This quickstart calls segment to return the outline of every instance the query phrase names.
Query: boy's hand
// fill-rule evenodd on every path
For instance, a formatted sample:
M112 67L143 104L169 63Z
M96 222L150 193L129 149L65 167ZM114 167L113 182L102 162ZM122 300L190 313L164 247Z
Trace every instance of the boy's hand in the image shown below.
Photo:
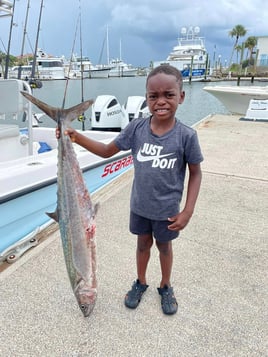
M69 128L64 131L64 135L68 135L73 143L74 142L75 142L77 132L75 132L77 131L71 128ZM58 140L61 136L61 132L59 127L57 127L56 130L56 137Z
M184 229L190 220L191 216L188 212L184 211L181 212L174 216L169 218L168 219L169 222L173 222L169 225L168 224L168 229L174 231L179 231Z
M59 139L61 135L60 128L58 127L56 127L56 131L55 132L57 140L58 139Z

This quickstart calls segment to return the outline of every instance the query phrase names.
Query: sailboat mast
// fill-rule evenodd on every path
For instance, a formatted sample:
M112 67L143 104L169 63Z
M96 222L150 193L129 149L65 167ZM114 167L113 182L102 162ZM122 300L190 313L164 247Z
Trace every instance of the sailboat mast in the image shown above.
M18 72L18 79L21 79L22 64L24 49L26 33L27 33L27 28L28 16L30 5L30 0L28 0L27 8L26 13L24 28L23 35L22 45L21 49L20 62Z
M35 76L36 58L37 56L38 44L39 36L41 20L42 14L43 4L43 0L41 0L40 9L38 25L37 34L36 38L35 49L33 61L32 67L31 78L33 79Z
M10 58L10 48L11 44L12 30L14 23L13 23L15 7L16 1L14 1L12 11L10 26L9 39L8 43L8 47L6 56L5 67L4 79L7 79L8 77L8 70Z
M109 33L108 26L107 24L106 34L106 38L107 54L107 63L109 66L110 61L109 48Z

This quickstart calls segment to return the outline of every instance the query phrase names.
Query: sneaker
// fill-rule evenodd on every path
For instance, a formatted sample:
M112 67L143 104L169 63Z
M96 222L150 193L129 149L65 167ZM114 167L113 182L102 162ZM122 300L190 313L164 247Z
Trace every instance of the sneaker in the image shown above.
M159 295L161 295L161 303L162 309L164 314L171 315L176 313L178 308L178 305L176 299L174 295L173 288L166 285L162 288L157 288L158 290Z
M135 309L139 304L141 300L141 298L143 294L146 290L148 286L149 285L144 284L140 284L139 280L137 279L133 284L131 290L129 290L125 297L125 306L129 307L127 308Z

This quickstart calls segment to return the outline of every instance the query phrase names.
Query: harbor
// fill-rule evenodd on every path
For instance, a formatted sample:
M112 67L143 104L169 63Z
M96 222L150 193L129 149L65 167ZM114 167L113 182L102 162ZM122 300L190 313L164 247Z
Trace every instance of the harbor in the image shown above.
M157 250L153 250L148 269L148 289L136 311L130 310L124 306L123 299L135 278L135 260L136 238L128 231L130 190L133 172L129 170L120 177L119 181L114 181L93 195L93 201L99 201L101 205L97 218L97 257L98 299L92 315L88 318L82 317L71 290L65 267L59 232L56 228L38 245L13 264L3 266L0 275L0 320L1 324L0 351L2 356L52 356L56 357L115 356L186 356L218 356L267 356L267 309L268 285L267 272L268 252L267 247L268 227L267 223L268 177L267 122L242 121L235 115L216 114L208 116L195 125L205 160L202 164L203 178L201 189L195 212L189 224L174 243L174 258L172 282L179 307L176 316L164 316L161 310L160 299L156 289L159 285L160 271Z

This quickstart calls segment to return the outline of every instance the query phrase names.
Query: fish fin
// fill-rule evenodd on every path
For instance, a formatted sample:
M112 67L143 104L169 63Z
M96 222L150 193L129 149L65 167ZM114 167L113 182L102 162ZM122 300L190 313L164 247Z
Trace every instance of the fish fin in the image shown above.
M62 112L63 116L67 118L66 119L71 121L77 118L87 110L94 102L93 100L88 100L84 102L83 102L68 109L63 109Z
M97 203L93 205L94 216L96 216L98 211L100 207L100 203L98 201Z
M29 94L29 93L21 91L21 94L35 105L45 113L51 118L56 121L57 121L58 117L59 117L59 113L61 110L61 109L54 107L51 106L43 102Z
M46 212L46 213L49 217L53 219L57 222L59 222L59 220L57 210L55 212L51 212L51 213Z
M71 121L75 119L85 111L95 102L92 100L88 100L72 107L68 109L64 109L53 107L43 102L29 94L29 93L21 91L21 94L35 105L45 113L51 118L57 122L58 122L59 117L66 118L66 120L70 120Z

